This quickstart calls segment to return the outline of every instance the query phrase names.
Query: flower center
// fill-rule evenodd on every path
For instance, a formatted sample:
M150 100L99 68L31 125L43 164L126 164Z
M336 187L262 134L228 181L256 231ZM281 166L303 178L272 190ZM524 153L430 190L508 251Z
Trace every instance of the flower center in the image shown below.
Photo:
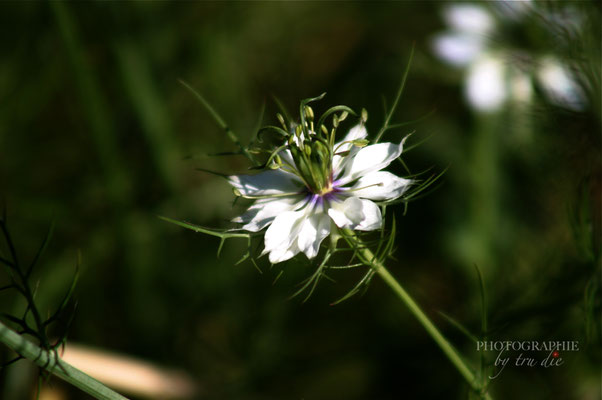
M335 191L335 189L329 181L329 184L325 187L318 193L315 193L320 196L324 196Z
M297 175L304 183L308 191L314 195L322 197L336 190L333 184L333 157L337 155L333 145L338 124L345 120L350 112L354 114L352 110L344 106L332 107L318 119L317 124L314 124L314 112L306 103L321 99L324 95L303 101L300 108L300 123L287 125L283 117L278 113L278 118L283 128L275 128L287 137L286 141L279 149L286 147L289 150L295 165L288 165L289 171ZM332 129L328 129L326 125L326 118L332 114ZM282 165L281 160L276 159L276 168ZM340 110L341 114L334 114Z
M289 148L299 175L302 179L311 193L321 196L332 191L332 174L331 170L332 160L332 150L326 140L320 135L310 131L297 136L298 140L289 144Z

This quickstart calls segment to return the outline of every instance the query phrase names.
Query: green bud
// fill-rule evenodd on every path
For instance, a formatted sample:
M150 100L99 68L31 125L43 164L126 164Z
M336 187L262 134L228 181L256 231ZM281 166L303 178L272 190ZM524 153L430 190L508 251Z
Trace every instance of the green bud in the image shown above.
M325 145L321 142L316 142L314 145L314 159L320 164L320 168L323 168L323 165L324 161L328 161L328 150Z
M328 129L323 125L321 125L321 130L324 135L328 135Z
M365 139L359 139L352 141L352 144L357 147L360 148L362 148L368 145L369 143L369 141Z
M339 121L341 122L345 120L348 116L350 114L346 111L344 111L339 117Z
M280 123L285 131L287 130L287 127L283 116L279 113L277 113L277 117Z
M366 109L364 108L362 108L361 115L361 119L363 123L367 123L366 122L368 118L368 113Z
M329 153L329 150L327 146L321 141L316 141L314 145L314 147L318 154L323 158L327 158Z
M305 146L304 151L307 156L310 156L311 154L311 148L308 144L308 146Z
M312 120L314 119L314 115L313 110L310 106L305 106L305 113L306 117L310 120Z
M336 129L338 127L339 123L339 119L337 115L334 115L333 118L333 125Z
M303 130L301 126L302 125L297 125L295 129L295 134L298 136L300 136Z
M282 161L280 156L278 155L277 154L274 158L275 163L280 166L281 164L282 166Z

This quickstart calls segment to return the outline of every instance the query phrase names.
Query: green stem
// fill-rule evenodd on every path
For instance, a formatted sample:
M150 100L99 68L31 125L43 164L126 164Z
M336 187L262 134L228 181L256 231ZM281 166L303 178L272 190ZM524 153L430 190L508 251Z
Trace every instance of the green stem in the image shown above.
M0 322L0 341L6 345L11 349L23 357L30 360L42 368L84 391L97 399L104 400L127 400L127 398L117 393L83 372L67 363L59 358L57 352L45 350L29 341Z
M391 108L387 114L384 122L373 143L378 143L383 134L390 128L389 124L392 117L397 108L397 106L403 92L414 54L415 44L412 47L407 65L402 78L401 83Z
M180 79L180 83L190 91L201 103L211 115L219 126L226 134L231 141L237 146L238 146L242 154L246 157L255 165L257 165L257 163L253 156L248 150L240 141L237 136L228 125L225 121L204 97L191 86Z
M481 394L482 398L488 400L492 399L488 393L483 393L483 388L476 378L472 370L452 345L440 332L420 307L393 276L389 272L383 264L377 259L372 251L366 247L352 231L346 230L345 234L351 236L357 242L361 259L369 265L385 282L406 305L412 313L441 349L462 376L475 392Z

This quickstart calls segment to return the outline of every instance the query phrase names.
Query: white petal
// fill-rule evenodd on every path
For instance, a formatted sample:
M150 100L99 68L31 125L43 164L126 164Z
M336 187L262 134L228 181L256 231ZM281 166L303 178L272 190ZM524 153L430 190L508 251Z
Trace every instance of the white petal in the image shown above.
M296 193L300 191L302 184L295 175L281 170L270 170L254 175L236 175L228 177L230 184L236 188L242 195L249 196L258 196L288 193Z
M346 142L350 142L356 140L365 139L367 136L367 132L365 127L363 124L359 124L350 129L350 130L343 139L343 140L335 144L335 148L341 147L336 151L345 151L350 149L352 145L351 143L343 143Z
M231 221L245 224L240 228L248 231L257 232L264 228L273 221L274 218L282 212L294 210L302 205L306 200L295 196L296 197L289 197L262 199L256 201L252 206L248 208L246 212L240 216Z
M269 257L270 263L275 264L286 261L292 258L301 251L300 250L297 245L297 243L295 240L288 248L284 248L275 249L270 252Z
M495 22L492 16L487 10L487 9L479 5L467 4L460 4L444 8L444 18L448 25L459 31L476 35L486 35L494 29Z
M328 212L329 215L338 227L343 228L348 228L356 230L374 230L380 228L382 223L382 218L380 210L376 204L369 200L360 199L356 197L349 197L343 202L333 202Z
M306 217L306 210L301 211L290 211L284 212L275 217L272 223L265 233L264 242L265 247L262 254L270 253L269 259L272 264L284 261L291 258L300 251L297 245L297 237Z
M477 36L459 33L445 34L436 36L431 43L434 51L441 59L454 66L460 67L465 66L474 61L483 50L484 43L481 37Z
M391 200L399 197L408 189L411 180L401 178L389 172L383 171L375 171L377 172L372 172L360 178L351 188L353 191L351 194L358 197L374 200Z
M367 138L367 132L365 126L362 124L358 124L351 129L343 139L343 140L335 144L334 148L338 154L339 153L349 151L351 153L347 156L341 156L337 155L333 156L333 169L335 177L342 171L344 166L343 163L348 160L350 160L357 151L359 151L359 148L351 143L344 143L346 142L350 142L354 140L359 140Z
M549 99L557 105L571 109L576 111L583 110L585 105L585 96L569 70L557 60L548 56L542 60L541 65L537 73L537 77Z
M362 199L362 212L364 217L360 224L353 229L367 231L378 229L382 226L382 217L380 209L376 204L369 200Z
M324 238L328 236L330 232L330 218L324 213L317 213L312 215L304 221L303 225L299 233L298 240L298 248L305 253L308 258L313 258L318 254L320 245Z
M465 93L470 104L477 109L483 111L494 111L500 108L503 104L507 96L506 79L505 75L506 71L506 67L503 60L499 57L495 56L483 56L470 67L469 74L465 85Z
M264 240L265 244L265 248L264 252L268 252L280 248L288 248L293 241L296 240L298 233L306 216L305 211L288 211L277 215L266 232Z
M351 197L342 202L332 202L328 212L329 215L336 225L340 228L349 228L354 225L357 225L361 221L363 214L357 215L357 210L361 210L361 206L357 202L361 200L355 197Z
M371 172L377 171L389 165L394 160L399 157L402 151L404 140L398 145L391 143L379 143L362 148L357 153L349 162L345 169L342 176L339 177L340 184L343 185L352 181Z

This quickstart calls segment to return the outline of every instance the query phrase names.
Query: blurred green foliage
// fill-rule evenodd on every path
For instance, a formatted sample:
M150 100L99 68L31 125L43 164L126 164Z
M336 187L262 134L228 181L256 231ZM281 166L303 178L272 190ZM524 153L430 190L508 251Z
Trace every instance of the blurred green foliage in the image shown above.
M177 82L181 78L203 93L246 144L252 138L265 104L265 122L274 122L274 94L293 110L301 99L329 92L317 108L340 104L369 110L368 130L374 135L383 120L383 98L392 99L413 42L417 51L396 118L411 121L436 110L431 116L403 131L388 133L384 140L396 140L414 130L413 142L432 137L403 158L413 171L449 169L439 189L411 205L405 217L399 207L397 257L388 267L476 367L479 355L473 344L436 312L443 311L477 334L480 326L480 295L473 263L483 270L492 340L580 340L580 352L566 355L566 364L556 369L507 368L490 386L497 398L570 399L600 398L600 237L601 171L599 58L600 6L594 2L575 2L587 18L585 36L593 45L560 47L553 34L541 36L532 24L512 33L513 44L532 52L542 48L591 67L589 108L575 113L554 106L539 96L529 108L511 107L487 116L472 111L462 100L462 74L441 63L431 53L430 38L444 27L439 17L443 2L96 2L74 3L3 2L0 8L0 195L7 205L11 230L24 259L32 258L51 220L56 220L56 230L37 276L39 305L57 304L68 287L79 250L84 260L77 292L78 306L69 339L137 356L189 372L203 389L201 399L345 399L466 398L467 388L439 350L383 284L375 280L366 294L332 308L328 304L346 292L361 275L346 270L335 276L336 285L324 280L308 303L286 299L314 268L303 259L272 268L261 258L262 275L249 263L233 266L245 250L245 242L228 241L220 259L216 258L218 239L192 233L157 219L157 214L222 228L239 212L227 183L196 168L242 173L248 167L242 158L203 156L235 148L187 89ZM0 304L5 312L23 306L2 292ZM14 399L15 394L0 388L1 398ZM72 399L86 397L72 388ZM3 370L3 387L9 387Z

